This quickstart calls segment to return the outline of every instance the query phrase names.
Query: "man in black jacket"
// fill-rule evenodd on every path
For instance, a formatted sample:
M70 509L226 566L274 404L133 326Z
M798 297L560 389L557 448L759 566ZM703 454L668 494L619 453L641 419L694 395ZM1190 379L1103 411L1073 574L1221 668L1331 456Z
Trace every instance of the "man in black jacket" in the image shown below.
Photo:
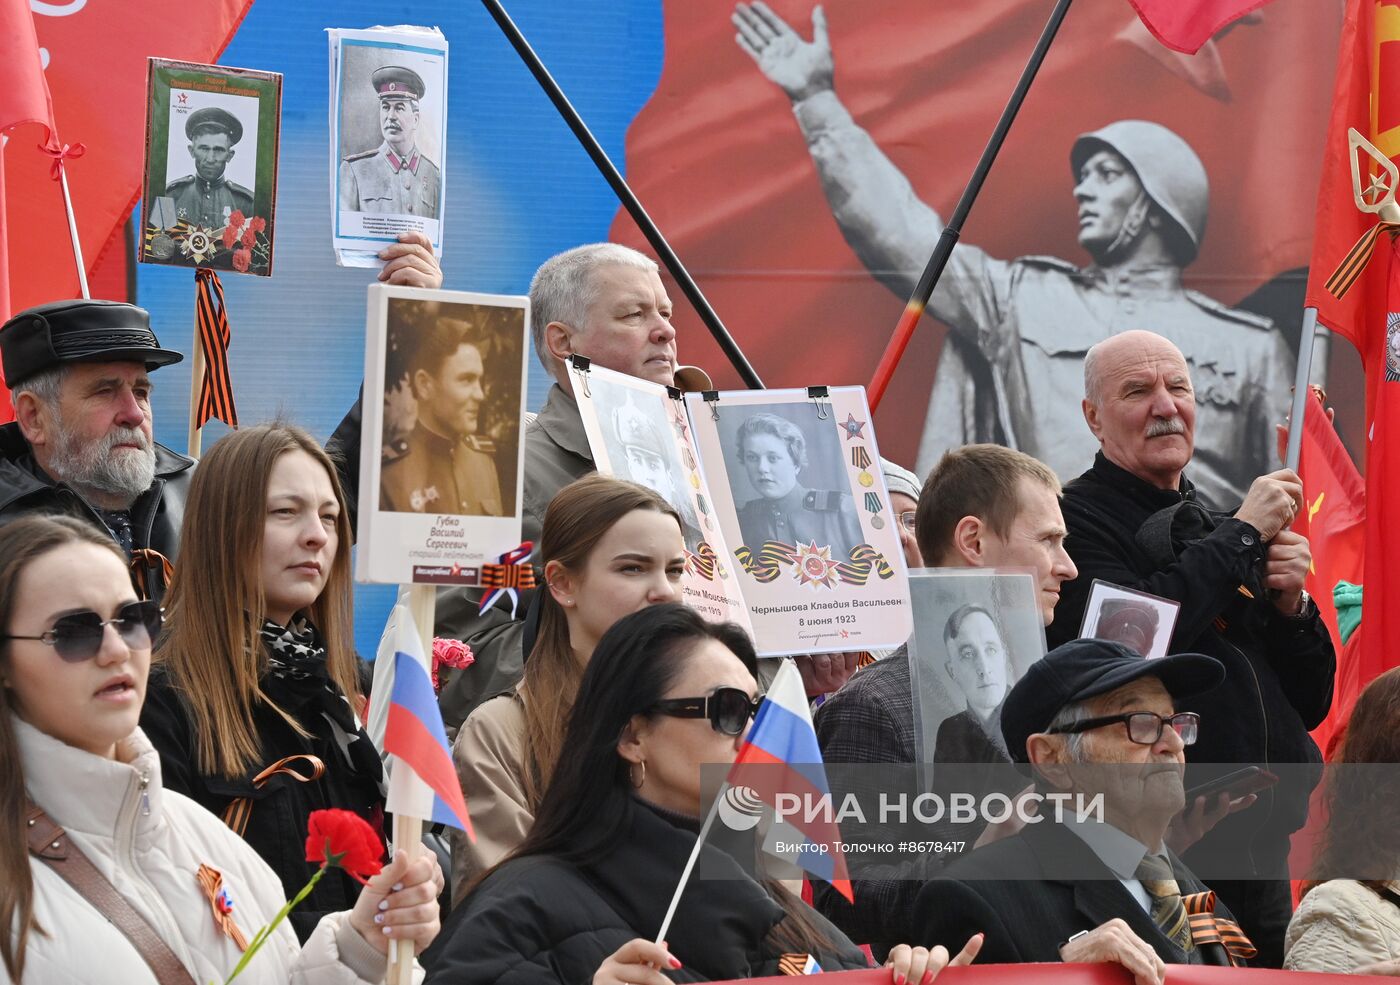
M1165 845L1166 831L1184 802L1183 775L1186 748L1215 723L1190 711L1225 678L1221 662L1201 654L1180 654L1151 661L1115 642L1078 639L1055 649L1031 666L1007 697L1001 718L1002 735L1017 762L1034 764L1037 792L1044 796L1036 819L1016 834L963 857L924 887L913 909L915 939L930 946L962 939L969 931L986 933L979 960L990 963L1051 962L1111 962L1125 967L1140 985L1161 985L1167 964L1232 964L1249 958L1249 942L1232 938L1229 911L1210 900L1206 887ZM1188 913L1212 913L1192 921Z
M1184 474L1194 455L1195 392L1186 360L1173 344L1147 331L1122 333L1093 347L1086 356L1084 416L1102 448L1091 469L1067 485L1062 503L1069 534L1066 545L1079 570L1079 579L1067 584L1048 635L1052 646L1077 636L1093 580L1099 579L1180 602L1169 652L1193 651L1213 655L1226 666L1225 684L1201 699L1196 708L1209 723L1191 754L1194 784L1212 764L1318 764L1322 757L1307 732L1321 722L1330 708L1336 662L1332 642L1303 586L1311 560L1306 539L1288 528L1302 501L1301 482L1286 469L1257 478L1234 515L1208 512L1197 503L1194 486ZM1278 967L1291 906L1286 866L1290 835L1305 821L1309 783L1295 783L1262 793L1257 804L1222 821L1185 856L1232 908L1260 950L1258 964ZM1195 369L1208 394L1243 385L1202 364ZM1222 871L1251 878L1217 878Z
M15 421L0 428L0 524L30 512L72 514L111 534L131 560L134 581L147 597L162 598L165 587L165 560L174 560L193 461L153 441L149 372L182 359L181 353L160 347L145 310L130 304L97 300L71 300L45 304L21 312L0 328L0 354L15 410Z

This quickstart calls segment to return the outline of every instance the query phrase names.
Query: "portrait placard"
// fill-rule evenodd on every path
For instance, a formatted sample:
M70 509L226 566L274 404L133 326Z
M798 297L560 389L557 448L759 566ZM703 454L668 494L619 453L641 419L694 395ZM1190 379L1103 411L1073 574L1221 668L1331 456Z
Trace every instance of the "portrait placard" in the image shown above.
M862 387L690 393L686 400L703 475L750 614L757 650L764 655L792 655L890 648L905 643L912 628L905 563Z
M379 250L405 232L425 233L439 258L442 254L442 225L446 189L447 41L436 28L397 27L362 30L328 29L331 66L330 130L330 176L333 244L338 265L365 267L380 266Z
M278 73L150 58L148 62L145 162L143 173L141 236L138 258L141 262L213 269L266 276L272 273L282 76Z
M736 622L751 630L748 611L713 506L713 498L700 473L698 455L684 401L678 391L600 367L589 366L571 357L574 390L597 471L649 487L668 501L679 513L686 552L686 572L682 584L683 600L711 620Z
M1046 650L1043 619L1034 578L1030 573L1003 569L931 568L911 573L910 593L915 615L909 654L916 713L916 752L921 763L978 764L1010 761L1000 731L1000 707L1011 687Z
M369 286L360 478L361 491L356 577L364 582L480 585L483 569L521 544L522 432L529 323L528 298L373 285Z
M1079 634L1081 638L1091 638L1118 642L1149 658L1166 657L1180 606L1176 601L1119 586L1101 579L1095 579L1092 584Z

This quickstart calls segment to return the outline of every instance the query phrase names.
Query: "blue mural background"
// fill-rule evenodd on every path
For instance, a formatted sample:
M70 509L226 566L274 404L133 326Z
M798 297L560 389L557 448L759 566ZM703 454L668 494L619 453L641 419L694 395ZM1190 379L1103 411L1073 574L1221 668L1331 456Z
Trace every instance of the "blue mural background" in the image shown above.
M474 3L432 5L352 0L331 5L258 0L220 63L284 73L275 266L271 279L223 276L233 335L230 360L240 420L247 425L281 415L300 424L324 441L354 400L362 378L366 288L374 272L335 267L330 245L328 28L414 23L439 27L450 41L446 225L442 260L446 288L522 295L536 266L553 253L584 242L606 239L618 205L614 196L483 7ZM656 86L663 58L661 0L512 0L507 8L616 164L622 168L624 131ZM193 348L194 282L189 270L139 265L136 302L149 309L162 343L188 353ZM186 448L190 362L160 371L153 401L158 441L178 450ZM356 600L356 643L363 656L372 657L395 590L386 586L358 586ZM542 405L550 378L532 361L528 400L532 410ZM206 448L228 431L220 422L211 422L202 438Z

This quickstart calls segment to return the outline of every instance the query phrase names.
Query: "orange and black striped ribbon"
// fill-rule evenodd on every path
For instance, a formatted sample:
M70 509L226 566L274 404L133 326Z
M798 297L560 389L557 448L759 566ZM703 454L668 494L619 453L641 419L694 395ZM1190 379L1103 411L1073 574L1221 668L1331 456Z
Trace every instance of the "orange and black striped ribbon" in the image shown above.
M532 566L527 563L513 563L503 564L491 563L482 566L481 579L481 587L489 589L529 589L536 587L536 580Z
M196 314L197 332L206 363L197 410L196 426L201 427L211 418L216 417L237 428L237 418L228 363L228 349L231 337L221 282L216 272L203 268L196 271Z
M1241 966L1258 954L1257 950L1238 924L1231 919L1215 915L1216 896L1214 891L1207 891L1182 895L1182 903L1187 913L1193 943L1198 947L1205 944L1219 944L1223 946L1233 966Z
M837 574L841 581L859 586L867 583L872 569L882 581L891 578L895 572L881 553L868 544L862 544L850 550L850 560L837 565Z
M1381 221L1364 233L1323 285L1327 291L1339 300L1343 298L1367 266L1373 254L1376 242L1382 232L1388 232L1394 237L1400 230L1400 223Z
M718 556L712 547L707 542L701 541L695 552L687 552L686 559L686 567L688 571L699 575L706 580L714 581L718 560Z
M144 548L137 548L133 550L130 562L133 584L141 598L147 600L154 598L155 586L150 583L149 575L154 569L159 568L162 576L162 586L168 586L173 576L173 565L164 555L154 549Z
M749 546L741 546L733 552L745 571L761 583L768 583L777 578L783 564L795 564L798 552L796 546L775 541L765 541L756 554Z
M242 952L248 949L248 940L234 920L234 902L223 886L223 876L219 871L205 864L201 864L195 876L210 903L216 925L235 945Z
M287 775L301 783L312 782L321 778L325 772L325 763L319 757L308 754L298 754L282 758L269 766L252 778L253 789L260 789L275 775ZM223 813L222 820L238 837L243 837L250 817L253 802L251 797L239 797L230 802ZM291 766L298 761L303 761L310 775L305 775Z

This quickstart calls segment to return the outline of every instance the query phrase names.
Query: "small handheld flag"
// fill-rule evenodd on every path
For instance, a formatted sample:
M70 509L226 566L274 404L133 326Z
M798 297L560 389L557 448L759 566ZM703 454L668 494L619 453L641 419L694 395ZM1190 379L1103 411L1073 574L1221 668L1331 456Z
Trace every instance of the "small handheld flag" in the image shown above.
M458 827L475 840L467 809L446 740L446 733L431 682L428 660L415 626L406 609L397 605L391 618L393 675L389 691L383 750L388 756L389 783L385 808L393 814L421 818Z

